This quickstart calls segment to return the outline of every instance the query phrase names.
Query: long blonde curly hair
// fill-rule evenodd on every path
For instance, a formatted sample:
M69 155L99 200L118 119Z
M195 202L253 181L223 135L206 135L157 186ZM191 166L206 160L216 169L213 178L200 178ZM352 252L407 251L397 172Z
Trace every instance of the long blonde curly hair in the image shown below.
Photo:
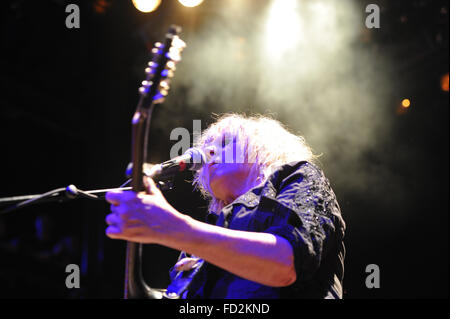
M242 152L246 163L252 163L252 173L248 175L253 177L248 181L253 187L265 182L270 175L279 167L287 163L297 161L308 161L314 163L318 156L314 155L311 148L307 145L303 137L292 133L280 122L267 116L261 115L248 116L235 113L228 113L217 117L217 120L206 129L202 133L196 141L194 141L194 146L206 150L212 141L231 137L238 141L236 147L239 148L236 152ZM215 198L209 184L209 180L207 175L207 171L204 167L195 173L193 183L201 192L205 198L209 199L209 210L217 213L226 205L222 200Z

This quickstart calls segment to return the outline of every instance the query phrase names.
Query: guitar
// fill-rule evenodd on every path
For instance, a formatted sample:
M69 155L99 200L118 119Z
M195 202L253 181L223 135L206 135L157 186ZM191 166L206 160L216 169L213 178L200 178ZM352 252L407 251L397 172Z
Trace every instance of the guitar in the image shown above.
M186 45L178 36L181 30L179 26L171 26L165 37L165 41L162 43L156 42L152 50L152 59L145 70L146 78L139 89L140 98L135 112L132 119L132 156L131 187L134 192L140 192L145 191L143 179L143 166L146 162L147 156L148 136L152 113L155 105L162 103L167 95L170 87L170 78L174 76L175 66L181 59L181 53ZM125 273L124 294L124 299L160 299L165 298L165 290L152 288L144 281L142 271L142 253L143 245L128 241L127 244Z

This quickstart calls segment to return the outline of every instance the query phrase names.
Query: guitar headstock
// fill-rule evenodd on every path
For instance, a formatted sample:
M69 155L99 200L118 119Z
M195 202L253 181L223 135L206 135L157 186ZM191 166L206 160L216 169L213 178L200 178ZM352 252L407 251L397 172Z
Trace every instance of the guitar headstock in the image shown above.
M173 76L176 68L176 64L181 60L181 53L186 45L184 41L180 39L178 35L181 31L181 28L177 26L171 26L167 34L166 35L164 43L156 42L152 50L152 59L145 70L146 74L146 79L142 81L142 85L139 89L142 98L148 99L150 103L145 104L158 103L162 103L167 95L170 88L170 80ZM141 105L144 107L148 107L148 105Z

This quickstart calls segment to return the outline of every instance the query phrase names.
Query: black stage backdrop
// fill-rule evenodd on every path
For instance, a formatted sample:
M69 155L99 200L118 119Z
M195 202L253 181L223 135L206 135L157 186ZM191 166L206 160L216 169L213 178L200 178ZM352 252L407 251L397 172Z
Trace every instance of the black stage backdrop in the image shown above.
M81 12L80 29L70 29L65 26L67 1L2 1L2 40L0 114L1 176L0 197L42 193L72 184L84 190L118 187L126 180L125 169L130 159L131 118L138 100L137 90L142 79L152 43L162 39L170 24L179 24L187 38L195 38L195 33L215 11L214 1L205 1L194 15L174 1L163 1L158 11L146 15L137 11L131 1L75 1ZM342 177L351 167L340 167L339 158L328 156L326 147L319 150L324 153L324 168L338 197L348 228L346 238L345 299L398 298L448 298L448 286L448 1L377 1L381 9L381 28L373 31L369 43L361 41L360 45L370 45L390 60L391 65L402 65L387 76L397 84L388 90L392 109L389 136L380 134L376 145L360 157L376 177L378 169L384 180L370 188L371 180L359 180L350 188ZM0 298L122 298L125 260L125 242L109 240L104 234L108 204L79 198L71 201L43 203L0 216ZM207 86L196 72L182 75L186 80L172 90L166 102L156 109L151 132L150 151L152 162L166 161L175 142L168 137L175 127L183 127L192 132L192 120L201 120L203 130L212 120L210 113L228 111L260 111L256 109L218 107L214 94L200 101L200 108L186 102L190 91L189 82ZM148 245L145 252L145 278L153 287L164 287L168 282L168 272L179 252L162 247ZM203 218L207 204L188 182L192 177L189 173L177 177L174 189L166 193L167 198L178 209L199 219ZM69 290L65 284L67 264L79 265L81 272L81 288ZM366 285L366 265L377 264L380 270L380 287L369 289ZM402 97L409 97L413 103L408 111L395 110ZM272 111L280 121L288 121L291 112L279 110L273 105ZM447 72L447 91L442 90L439 79ZM369 2L355 1L362 13ZM368 192L352 192L360 182ZM379 87L374 86L369 88L375 96ZM391 177L399 182L392 188ZM323 134L327 135L329 128L322 127ZM342 147L342 153L351 151ZM329 87L337 84L330 80Z

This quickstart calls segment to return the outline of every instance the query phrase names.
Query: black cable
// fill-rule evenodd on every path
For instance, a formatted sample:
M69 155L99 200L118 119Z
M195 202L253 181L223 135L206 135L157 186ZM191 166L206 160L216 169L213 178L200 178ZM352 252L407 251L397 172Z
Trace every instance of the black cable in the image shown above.
M8 207L0 212L0 215L12 212L13 211L30 205L38 201L41 201L53 197L59 196L64 192L67 199L74 199L80 197L96 200L104 200L106 193L109 191L120 189L121 190L131 190L131 187L124 187L131 182L131 178L117 188L105 189L89 191L84 191L79 189L74 185L70 185L64 188L60 188L38 195L18 196L7 198L3 198L0 202L6 202L17 201L21 200L21 202Z
M37 201L47 198L59 195L59 193L67 191L66 190L66 188L57 188L59 189L52 190L43 194L39 195L36 196L32 198L18 203L9 207L4 210L0 211L0 215L8 213L14 210L28 206L32 204Z

